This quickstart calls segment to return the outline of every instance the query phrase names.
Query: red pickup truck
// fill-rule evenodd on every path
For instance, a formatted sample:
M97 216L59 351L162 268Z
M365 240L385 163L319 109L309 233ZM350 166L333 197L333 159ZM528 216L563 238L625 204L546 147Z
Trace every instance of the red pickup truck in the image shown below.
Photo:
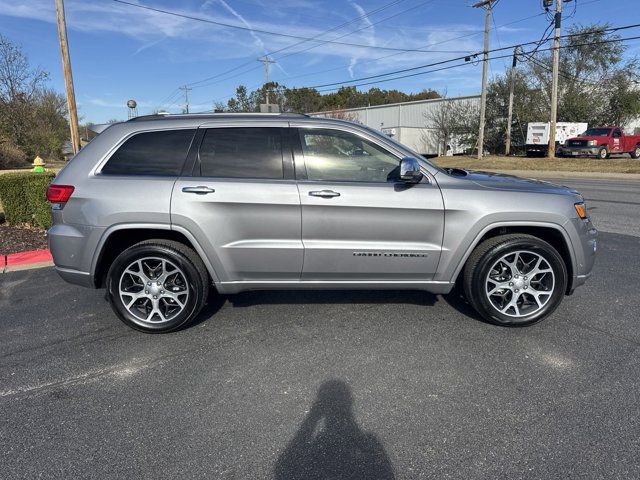
M561 149L562 155L567 156L594 155L601 159L606 159L611 154L617 154L628 153L631 157L635 159L640 157L640 135L626 135L621 127L611 126L589 128L577 137L567 139Z

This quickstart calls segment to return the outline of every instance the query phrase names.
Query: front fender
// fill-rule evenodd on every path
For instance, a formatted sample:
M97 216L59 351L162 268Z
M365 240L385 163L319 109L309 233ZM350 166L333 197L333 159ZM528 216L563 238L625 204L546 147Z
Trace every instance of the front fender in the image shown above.
M543 221L531 221L514 219L497 221L485 218L475 224L461 240L456 242L453 238L448 238L449 244L444 244L436 280L455 282L471 253L487 234L495 229L526 227L553 229L561 234L569 252L572 271L576 272L576 256L573 241L564 226L558 223Z

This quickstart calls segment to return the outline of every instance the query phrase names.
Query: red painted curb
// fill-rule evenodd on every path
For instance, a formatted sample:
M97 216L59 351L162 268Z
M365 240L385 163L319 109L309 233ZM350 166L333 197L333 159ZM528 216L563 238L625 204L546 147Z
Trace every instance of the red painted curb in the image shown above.
M43 250L37 250L17 253L6 255L6 267L16 266L20 266L35 263L49 262L53 260L50 252L47 248Z

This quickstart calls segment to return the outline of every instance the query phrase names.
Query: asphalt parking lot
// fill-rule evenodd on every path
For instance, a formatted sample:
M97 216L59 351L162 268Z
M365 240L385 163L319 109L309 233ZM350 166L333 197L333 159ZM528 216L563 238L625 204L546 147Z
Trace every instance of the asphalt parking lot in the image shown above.
M601 235L594 278L565 301L550 319L526 329L504 329L481 322L455 294L445 297L416 292L253 292L222 298L210 305L198 324L170 335L145 335L129 329L115 318L100 291L89 291L63 283L50 268L0 275L0 443L2 478L277 478L640 478L640 298L637 287L640 282L640 184L562 179L584 192Z

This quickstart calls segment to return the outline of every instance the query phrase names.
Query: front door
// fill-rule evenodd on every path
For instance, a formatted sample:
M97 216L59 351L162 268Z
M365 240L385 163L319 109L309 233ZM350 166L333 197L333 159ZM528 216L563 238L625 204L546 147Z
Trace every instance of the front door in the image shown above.
M285 122L281 127L271 122L263 125L205 128L198 150L197 159L192 175L181 177L174 186L171 211L172 225L183 228L194 234L211 262L221 282L299 281L304 254L301 239L301 209L298 191L293 174L291 154Z
M623 144L622 133L620 128L614 128L612 134L612 146L611 153L621 153L624 151Z
M297 142L295 158L296 172L302 207L302 239L305 250L302 281L424 281L432 279L440 257L444 220L443 201L438 187L426 178L420 184L406 185L398 180L400 156L393 154L372 136L350 129L305 128L301 127L293 132L292 138Z

